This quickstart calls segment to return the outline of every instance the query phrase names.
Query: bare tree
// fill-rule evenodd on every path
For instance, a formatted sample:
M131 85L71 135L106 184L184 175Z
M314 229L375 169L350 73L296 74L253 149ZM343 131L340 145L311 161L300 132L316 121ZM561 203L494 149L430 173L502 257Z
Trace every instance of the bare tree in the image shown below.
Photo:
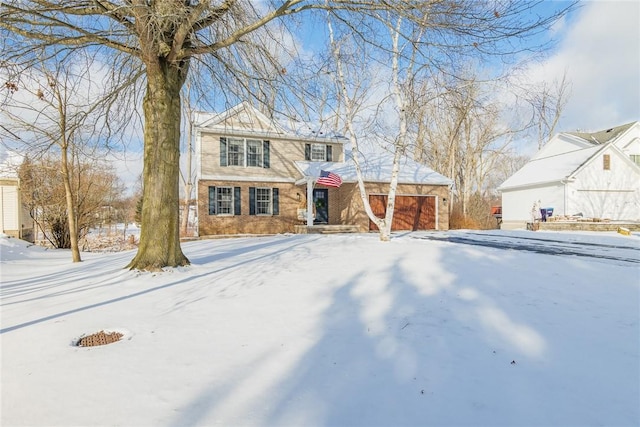
M430 3L427 12L421 18L410 21L381 12L377 16L378 27L388 29L390 37L386 43L380 35L372 41L377 49L367 49L357 42L361 34L350 31L353 27L361 28L362 22L349 22L339 39L334 36L335 30L330 20L329 27L335 67L335 77L345 112L344 121L352 146L352 156L358 177L359 191L369 219L379 227L381 241L389 240L401 157L420 146L417 158L428 160L438 171L454 180L462 211L466 213L471 195L481 187L487 173L483 166L495 160L506 144L502 139L511 132L498 124L498 107L484 100L476 77L468 73L468 62L477 63L484 57L494 54L505 55L512 53L513 44L502 44L495 41L521 37L526 31L515 30L518 26L504 28L502 18L522 12L521 4L505 4L505 9L486 10L486 4L457 2L452 9L440 9L441 4ZM380 130L378 140L386 139L386 146L393 158L385 218L377 218L370 208L361 172L359 140L364 136L363 129L354 127L356 108L364 109L355 100L356 87L361 87L363 81L376 79L366 75L368 71L349 63L355 55L365 57L378 74L382 73L388 83L386 87L378 82L372 84L366 90L384 92L374 109L375 123ZM468 28L460 22L473 23L484 31L469 38ZM333 22L343 23L347 20L335 13ZM487 42L496 48L491 52L486 47Z
M565 71L561 79L550 82L542 82L527 90L526 100L530 105L532 109L532 121L536 124L538 141L538 149L541 149L554 133L565 106L568 101L570 94L570 84L567 78L567 72Z
M88 135L98 136L94 131L98 119L96 115L105 104L98 102L91 102L97 89L92 81L96 79L90 73L99 71L93 67L93 59L85 55L74 55L74 61L65 64L55 59L42 59L25 72L14 75L13 89L2 101L2 111L0 115L4 121L10 122L14 133L21 134L25 147L33 159L52 153L58 158L58 173L64 188L64 193L60 194L66 202L64 211L66 217L59 225L64 234L69 233L62 247L70 247L73 262L80 262L77 198L81 196L73 184L74 161L86 156L89 148ZM45 57L45 52L40 52L41 57Z
M336 72L336 81L345 111L345 125L352 149L351 153L358 179L359 192L367 214L369 218L378 228L381 242L390 240L396 193L400 168L400 159L405 153L407 145L407 116L408 104L402 86L404 82L414 79L413 68L416 64L415 59L415 44L410 45L413 49L413 53L406 57L403 52L404 48L401 44L400 30L404 19L399 18L394 22L387 22L391 40L391 92L390 96L394 104L393 112L397 120L397 125L392 135L385 131L387 135L393 137L391 141L393 160L388 193L386 210L384 219L377 217L372 210L367 194L360 162L360 152L359 133L354 124L354 118L357 112L355 97L349 89L344 63L342 49L342 44L351 38L347 36L342 40L335 40L332 22L328 22L330 41L335 62ZM417 34L412 40L419 44L421 34ZM402 60L406 61L405 66L401 65ZM418 32L423 29L419 25Z
M195 177L193 166L193 129L196 123L194 121L195 112L192 107L191 100L191 95L190 84L188 83L184 86L183 100L184 115L186 119L186 124L185 147L184 152L187 158L184 166L184 170L180 172L180 176L184 191L184 201L181 229L183 235L187 235L191 203L191 199Z
M346 25L359 20L363 25L352 30L376 38L375 31L369 31L386 11L403 17L404 22L429 23L434 30L464 36L466 47L482 52L493 50L502 40L541 31L554 21L558 12L543 16L530 13L533 5L515 0L493 4L452 0L424 1L413 0L391 1L303 0L269 1L258 4L247 0L202 1L190 0L69 0L64 2L45 0L8 0L2 2L0 17L5 58L28 66L33 47L48 46L61 49L112 49L132 58L143 67L146 87L143 105L144 118L144 156L142 226L139 249L128 267L150 270L189 264L179 244L179 156L181 121L180 91L189 73L191 59L208 60L212 78L223 84L227 81L246 81L249 88L256 82L269 83L268 87L284 80L289 75L279 63L280 58L273 54L273 44L279 44L280 34L271 30L286 22L285 17L316 9L329 10ZM441 46L444 50L457 47L448 43Z
M102 219L103 211L117 205L122 197L122 187L113 169L100 159L84 157L74 150L73 161L69 162L66 179L60 172L60 154L47 153L35 159L26 158L18 170L23 192L23 202L44 238L54 247L67 249L72 248L72 224L74 224L76 237L80 242L91 228L99 224ZM69 210L67 196L68 186L72 186L72 210L74 214L74 223L69 222Z

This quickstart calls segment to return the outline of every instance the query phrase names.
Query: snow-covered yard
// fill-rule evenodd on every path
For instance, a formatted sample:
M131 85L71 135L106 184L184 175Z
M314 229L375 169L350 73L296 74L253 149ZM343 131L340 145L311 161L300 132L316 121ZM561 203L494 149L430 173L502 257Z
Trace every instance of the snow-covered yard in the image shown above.
M390 243L379 243L376 235L295 235L198 241L182 245L194 265L157 274L134 272L122 269L135 253L83 253L84 262L72 265L69 253L28 246L15 239L1 238L1 425L58 426L426 426L462 425L557 426L636 426L640 424L640 236L528 232L537 239L599 242L608 254L620 253L621 260L568 255L551 255L426 239L424 233L397 234ZM82 348L71 345L81 336L102 330L124 332L123 340L106 346ZM526 232L503 233L504 237L526 237Z

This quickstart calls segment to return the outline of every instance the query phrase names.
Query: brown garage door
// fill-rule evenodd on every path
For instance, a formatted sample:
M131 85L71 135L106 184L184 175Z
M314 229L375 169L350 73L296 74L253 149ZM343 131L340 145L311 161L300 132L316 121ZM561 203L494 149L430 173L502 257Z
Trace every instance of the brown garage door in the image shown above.
M394 216L392 226L392 231L409 230L413 231L435 229L436 223L435 196L396 196L395 203ZM369 200L373 211L375 215L381 218L386 214L387 195L370 195ZM378 227L370 220L369 230L378 230Z

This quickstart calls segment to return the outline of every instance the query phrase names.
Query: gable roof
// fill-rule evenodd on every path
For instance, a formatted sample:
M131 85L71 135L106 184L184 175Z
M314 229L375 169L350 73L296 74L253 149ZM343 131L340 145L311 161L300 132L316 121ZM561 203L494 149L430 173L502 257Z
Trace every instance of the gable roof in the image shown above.
M592 143L597 144L604 144L617 138L633 126L637 122L631 122L626 124L604 130L599 131L591 133L577 132L564 132L570 135L576 136Z
M325 143L329 142L342 144L346 142L346 138L339 134L328 132L313 132L309 126L300 126L299 129L291 130L275 119L271 119L249 103L245 101L219 114L214 114L197 111L195 119L197 129L201 132L206 131L222 133L230 135L278 138Z
M196 125L201 128L222 128L228 131L238 131L283 134L288 133L275 120L271 119L247 102L243 102L221 113L210 115L206 113L198 113L199 119L205 119L200 123Z
M401 157L398 180L398 184L452 185L453 181L424 165L414 161L407 157ZM326 162L294 161L303 176L318 177L322 169L338 174L344 182L357 182L357 174L351 153L345 153L345 163ZM363 181L368 182L377 182L390 183L393 162L393 156L387 152L374 154L364 155L359 159L363 175Z
M502 190L530 185L536 185L545 183L558 182L569 177L572 173L576 171L601 149L601 145L541 158L534 158L526 164L519 170L500 185L497 190Z
M537 185L562 181L573 176L600 152L610 147L621 153L614 145L617 139L621 136L638 122L632 122L627 124L592 133L572 132L565 132L553 137L550 142L555 141L559 135L569 135L589 142L589 146L565 152L546 155L545 145L528 163L502 183L497 190L502 191L520 187Z

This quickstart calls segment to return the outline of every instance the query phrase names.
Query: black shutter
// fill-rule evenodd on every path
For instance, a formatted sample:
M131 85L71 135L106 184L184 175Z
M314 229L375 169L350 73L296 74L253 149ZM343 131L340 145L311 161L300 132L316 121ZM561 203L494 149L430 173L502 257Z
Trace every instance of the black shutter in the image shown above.
M227 166L227 139L224 137L220 137L220 166L223 167Z
M332 159L332 146L330 145L326 145L326 161L330 162L334 161Z
M311 145L309 144L305 144L305 160L310 161L311 159Z
M256 213L255 205L256 191L255 187L250 187L249 190L249 204L250 202L249 210L249 214L251 215L255 215Z
M272 197L273 215L279 215L279 189L277 188L273 188L272 191Z
M263 142L263 168L270 168L270 141L266 140L264 141Z
M234 215L241 215L241 187L234 187Z
M216 213L216 188L213 186L209 186L209 215L215 215Z

